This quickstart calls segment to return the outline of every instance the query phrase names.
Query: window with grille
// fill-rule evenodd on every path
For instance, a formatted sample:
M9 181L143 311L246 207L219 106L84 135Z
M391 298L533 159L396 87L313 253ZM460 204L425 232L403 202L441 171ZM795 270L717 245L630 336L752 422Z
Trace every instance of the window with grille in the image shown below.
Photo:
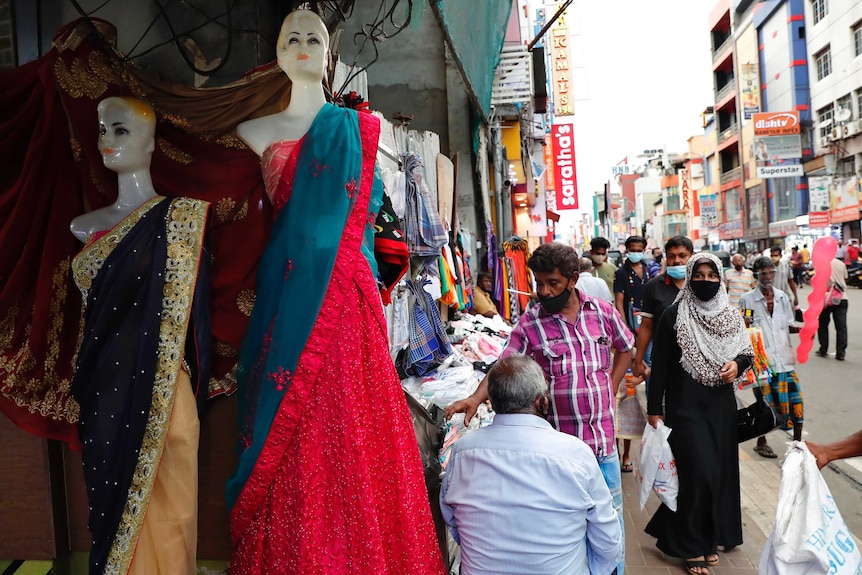
M854 51L854 55L857 56L862 55L862 20L853 25L851 29L853 36Z
M857 113L857 118L862 119L862 87L855 90L856 109Z
M815 55L815 61L817 72L817 79L821 80L831 73L831 54L830 47L828 46Z
M848 93L836 101L836 114L840 113L842 109L850 111L852 117L853 108L852 107L852 94Z
M827 0L812 0L812 4L813 20L815 25L821 21L828 13L828 9Z
M798 214L797 205L796 178L775 178L771 180L773 196L776 202L776 216L778 221L788 219L795 218Z
M819 135L822 137L828 136L832 130L831 120L833 120L833 105L831 104L817 110L817 115L819 131Z

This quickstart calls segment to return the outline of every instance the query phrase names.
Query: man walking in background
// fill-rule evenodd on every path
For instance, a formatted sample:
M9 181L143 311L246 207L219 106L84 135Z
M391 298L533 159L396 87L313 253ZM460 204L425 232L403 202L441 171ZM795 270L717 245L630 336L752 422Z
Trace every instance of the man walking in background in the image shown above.
M610 247L610 243L606 238L600 237L595 237L591 242L590 256L594 264L596 276L606 282L609 291L613 292L614 280L614 275L617 269L615 265L607 261L607 252Z
M591 259L582 257L580 260L580 274L576 286L580 290L586 294L603 300L613 304L613 297L606 283L602 280L592 275L594 267L593 263Z
M757 285L754 277L752 271L744 267L745 259L740 253L735 253L732 257L731 261L732 267L724 272L724 279L726 286L730 305L735 308L739 308L739 303L742 295L752 290Z

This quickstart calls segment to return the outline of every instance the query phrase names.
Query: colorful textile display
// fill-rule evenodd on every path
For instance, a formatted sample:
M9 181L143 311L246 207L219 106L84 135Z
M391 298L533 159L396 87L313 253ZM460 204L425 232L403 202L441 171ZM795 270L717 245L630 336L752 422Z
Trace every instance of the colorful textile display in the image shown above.
M532 275L527 265L530 256L530 252L527 240L515 237L511 241L505 242L503 245L506 257L511 260L514 283L512 287L520 293L517 294L518 306L517 313L522 313L526 310L530 300L529 292L532 293Z
M775 371L770 363L765 347L763 339L763 333L761 328L746 328L751 340L752 346L754 350L754 361L751 369L747 375L747 379L744 385L738 386L742 389L759 385L758 381L766 381L775 375Z
M211 312L214 346L209 395L233 392L240 343L255 301L254 276L271 226L272 208L265 196L259 161L233 133L237 123L277 111L290 86L283 72L272 64L255 69L238 81L220 88L193 89L157 81L121 58L105 39L116 38L116 29L105 21L76 21L59 30L47 55L20 67L0 72L0 114L4 128L0 134L0 154L4 159L0 189L0 343L0 409L21 428L39 435L74 443L78 406L70 394L74 357L81 328L81 305L69 272L71 259L81 247L68 230L72 217L112 204L116 196L116 175L104 167L97 143L96 103L111 95L133 95L152 104L158 115L156 147L150 168L156 190L166 197L190 197L211 202L214 214L208 225L208 253L212 260ZM398 268L404 252L388 243L383 260Z

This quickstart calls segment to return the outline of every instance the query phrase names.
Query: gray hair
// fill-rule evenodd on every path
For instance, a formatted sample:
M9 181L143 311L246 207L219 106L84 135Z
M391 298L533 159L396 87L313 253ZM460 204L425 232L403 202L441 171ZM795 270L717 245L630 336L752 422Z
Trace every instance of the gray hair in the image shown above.
M586 273L591 272L593 268L593 261L589 258L581 257L579 261L580 267L580 273Z
M536 399L545 395L548 391L548 385L541 367L530 357L523 355L513 355L498 361L488 373L488 393L495 413L531 413Z

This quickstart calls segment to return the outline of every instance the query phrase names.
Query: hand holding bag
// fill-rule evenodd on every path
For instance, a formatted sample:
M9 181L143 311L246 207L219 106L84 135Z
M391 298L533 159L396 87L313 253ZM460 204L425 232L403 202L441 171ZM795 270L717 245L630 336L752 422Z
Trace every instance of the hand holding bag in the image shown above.
M739 443L758 437L762 436L776 428L779 424L778 418L774 410L764 396L761 396L752 404L737 411L737 430Z

